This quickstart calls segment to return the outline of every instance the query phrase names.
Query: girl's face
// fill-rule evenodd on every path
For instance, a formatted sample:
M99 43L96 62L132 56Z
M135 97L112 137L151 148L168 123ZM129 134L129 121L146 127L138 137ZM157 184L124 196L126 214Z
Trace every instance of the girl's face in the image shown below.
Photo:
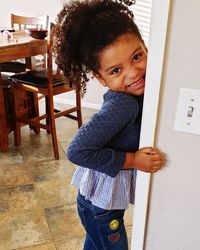
M138 96L144 93L145 82L145 78L147 59L147 53L146 49L144 45L134 34L130 33L126 33L118 37L114 43L107 47L101 52L99 56L100 68L97 74L93 75L105 86L109 88L114 91L127 93Z

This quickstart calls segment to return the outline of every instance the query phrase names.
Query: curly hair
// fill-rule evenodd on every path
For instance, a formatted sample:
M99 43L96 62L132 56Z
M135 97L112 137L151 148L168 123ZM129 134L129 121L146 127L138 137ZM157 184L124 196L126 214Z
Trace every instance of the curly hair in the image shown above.
M64 5L57 17L57 21L55 30L56 34L56 41L54 51L56 55L56 63L63 74L64 79L71 85L76 84L78 90L81 90L83 96L86 91L86 87L88 80L88 73L93 72L97 73L100 66L98 58L101 51L111 44L121 35L125 33L132 32L143 42L142 38L137 26L134 22L132 12L124 5L116 1L106 0L86 0L84 1L73 1Z

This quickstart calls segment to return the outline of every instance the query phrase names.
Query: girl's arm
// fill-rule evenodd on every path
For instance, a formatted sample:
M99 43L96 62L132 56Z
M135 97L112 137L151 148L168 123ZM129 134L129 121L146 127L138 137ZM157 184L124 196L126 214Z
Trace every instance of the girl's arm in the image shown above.
M128 123L136 118L138 113L139 107L137 102L132 96L122 93L113 94L110 99L109 98L105 99L103 107L99 112L92 117L90 121L82 126L70 144L67 151L67 155L69 160L75 164L80 166L99 171L108 175L112 177L115 177L123 167L125 160L126 156L126 152L119 151L106 147L107 143L121 131Z

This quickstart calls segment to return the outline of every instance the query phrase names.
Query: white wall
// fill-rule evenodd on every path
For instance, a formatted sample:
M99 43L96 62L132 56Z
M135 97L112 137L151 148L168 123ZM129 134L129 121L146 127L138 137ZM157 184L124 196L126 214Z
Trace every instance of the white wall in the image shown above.
M165 168L161 171L153 176L150 203L148 226L147 227L146 250L200 250L199 234L200 218L200 196L199 192L200 188L200 166L199 162L200 146L200 136L196 135L179 132L173 130L176 112L177 102L180 88L185 87L189 88L200 89L200 36L199 29L200 17L199 13L200 7L200 2L195 0L188 1L184 0L171 0L171 14L169 18L169 26L165 65L165 72L163 75L159 116L156 137L157 145L162 151L166 153L168 161Z
M12 13L17 15L32 16L40 16L48 14L50 17L50 21L55 21L56 15L62 6L62 0L49 0L51 1L43 0L36 0L32 1L22 0L1 0L0 17L0 26L7 27L11 26L10 25L10 14Z
M50 17L50 21L55 22L56 17L57 13L61 10L64 0L37 0L33 1L21 0L1 0L0 15L0 27L10 27L10 14L12 13L20 15L29 16L40 16L48 14ZM88 86L88 92L84 97L82 101L82 105L85 106L98 109L102 103L102 96L105 92L107 90L98 83L98 82L91 80ZM75 99L73 94L66 94L59 98L60 99L54 98L63 103L70 103L68 104L74 103Z
M96 109L100 109L101 106L103 101L103 94L106 92L107 88L103 87L97 80L93 79L89 81L87 85L87 91L82 100L82 106L85 107ZM75 93L65 93L67 94L63 94L58 97L55 97L55 101L62 103L73 104L75 99Z

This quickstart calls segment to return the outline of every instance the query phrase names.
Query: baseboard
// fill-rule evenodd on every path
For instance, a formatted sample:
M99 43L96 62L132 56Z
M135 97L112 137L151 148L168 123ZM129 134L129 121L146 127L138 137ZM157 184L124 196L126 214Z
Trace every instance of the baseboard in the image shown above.
M82 107L84 107L93 109L100 110L101 106L102 105L86 102L82 101L81 103ZM59 98L58 97L54 97L54 101L58 103L66 104L71 105L75 105L75 101L67 99Z

